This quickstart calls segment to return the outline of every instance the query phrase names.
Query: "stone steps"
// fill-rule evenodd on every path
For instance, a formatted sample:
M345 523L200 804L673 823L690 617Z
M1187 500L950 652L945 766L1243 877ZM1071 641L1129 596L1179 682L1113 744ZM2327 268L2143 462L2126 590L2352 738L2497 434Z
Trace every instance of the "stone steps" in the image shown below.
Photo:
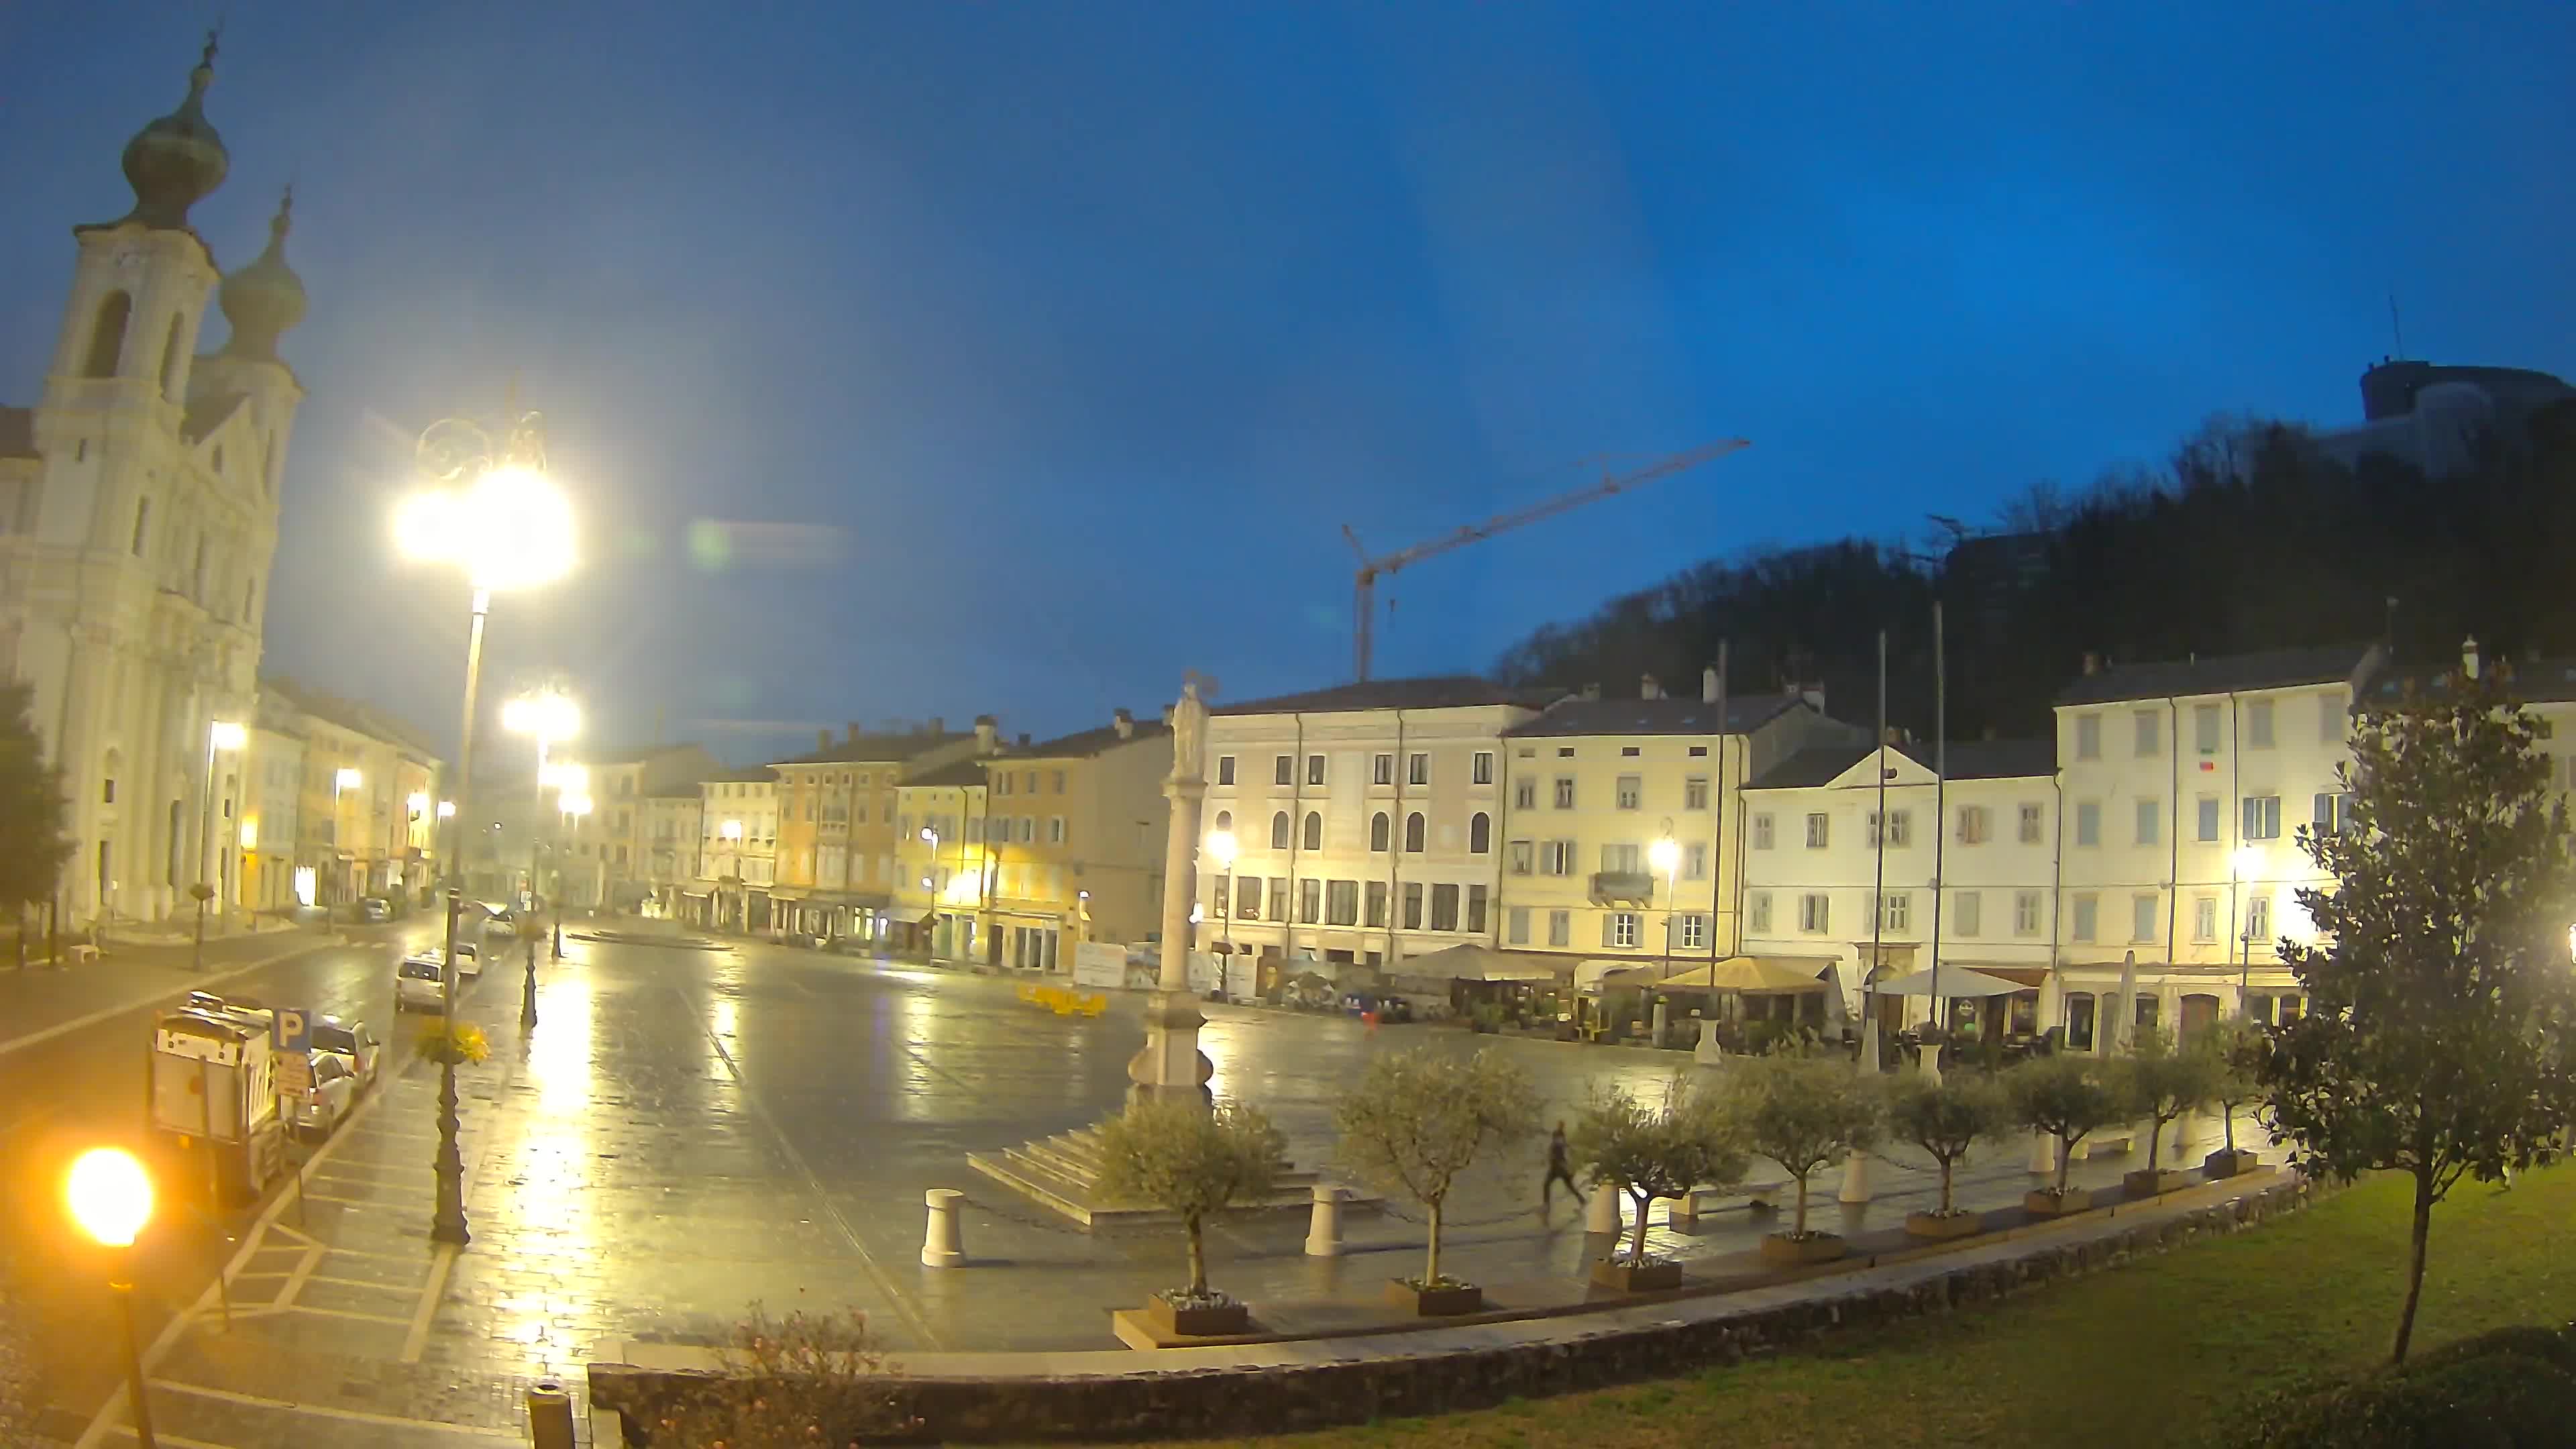
M1098 1155L1096 1133L1089 1128L994 1153L967 1153L968 1166L1047 1208L1086 1226L1167 1224L1177 1220L1165 1209L1110 1200L1098 1192ZM1318 1174L1282 1164L1271 1195L1229 1211L1303 1210L1310 1205ZM1087 1144L1069 1145L1068 1138L1090 1138Z

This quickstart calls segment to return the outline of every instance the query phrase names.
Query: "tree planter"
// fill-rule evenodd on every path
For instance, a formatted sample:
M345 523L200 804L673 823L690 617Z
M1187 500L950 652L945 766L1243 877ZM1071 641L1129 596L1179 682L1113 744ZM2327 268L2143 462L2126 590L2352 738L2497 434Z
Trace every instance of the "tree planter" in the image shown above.
M1251 1331L1248 1305L1230 1301L1176 1305L1164 1295L1156 1294L1147 1300L1144 1310L1147 1321L1167 1335L1200 1337L1239 1335Z
M1950 1240L1973 1235L1982 1230L1982 1219L1979 1214L1967 1211L1959 1211L1948 1214L1909 1212L1905 1220L1905 1230L1912 1237L1935 1240Z
M2071 1188L2063 1193L2045 1190L2027 1192L2024 1201L2024 1210L2035 1216L2060 1216L2088 1211L2093 1205L2093 1195L2090 1189Z
M2212 1180L2226 1179L2258 1171L2262 1167L2261 1159L2253 1152L2241 1149L2230 1150L2223 1148L2211 1152L2204 1160L2204 1174Z
M1776 1233L1765 1235L1760 1241L1760 1254L1764 1261L1777 1265L1800 1265L1830 1262L1844 1257L1847 1250L1844 1240L1837 1235L1826 1233L1811 1233L1803 1237Z
M1682 1275L1680 1263L1660 1261L1638 1264L1621 1261L1595 1262L1590 1269L1590 1280L1593 1285L1625 1293L1650 1292L1680 1287Z
M2156 1196L2179 1190L2189 1184L2189 1174L2182 1169L2164 1168L2155 1170L2136 1170L2123 1175L2123 1189L2129 1198Z
M1484 1306L1481 1288L1471 1284L1451 1283L1436 1287L1422 1288L1404 1280L1389 1280L1386 1296L1391 1305L1422 1317L1446 1316L1479 1312Z

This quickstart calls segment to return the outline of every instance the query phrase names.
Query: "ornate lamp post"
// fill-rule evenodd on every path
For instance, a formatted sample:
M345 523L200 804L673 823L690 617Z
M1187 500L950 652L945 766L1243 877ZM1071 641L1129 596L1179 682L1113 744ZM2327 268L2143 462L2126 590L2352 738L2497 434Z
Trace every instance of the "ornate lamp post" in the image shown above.
M569 697L550 687L513 699L503 706L502 723L505 731L532 736L535 744L534 800L530 820L530 870L531 912L538 878L538 837L534 826L541 817L548 774L547 752L552 743L569 740L577 734L580 722L579 709ZM535 971L536 934L523 919L521 935L526 944L521 1020L524 1027L537 1024ZM555 942L554 955L560 957L560 937Z
M519 413L513 404L505 435L497 441L479 425L460 419L445 419L424 429L415 451L420 468L437 486L406 501L396 519L402 550L413 559L457 564L466 571L470 587L470 622L462 705L457 795L468 799L483 636L492 592L542 584L564 575L574 562L570 506L548 480L540 419L536 413ZM437 1185L432 1240L461 1247L471 1240L464 1215L453 1051L440 1052L439 1147L434 1160ZM463 848L461 829L447 866L445 940L447 968L442 972L442 1014L452 1031Z
M1667 884L1667 901L1659 976L1668 977L1672 974L1671 967L1673 927L1677 900L1677 869L1681 853L1678 843L1667 833L1651 843L1648 849L1648 859L1653 871L1664 876ZM1665 824L1668 832L1671 824L1668 820Z
M134 1433L142 1449L152 1449L156 1443L150 1421L144 1376L134 1322L130 1276L131 1248L154 1207L151 1181L135 1158L120 1149L98 1148L85 1153L75 1161L68 1178L66 1195L69 1211L80 1228L102 1246L120 1251L119 1271L109 1282L121 1316Z

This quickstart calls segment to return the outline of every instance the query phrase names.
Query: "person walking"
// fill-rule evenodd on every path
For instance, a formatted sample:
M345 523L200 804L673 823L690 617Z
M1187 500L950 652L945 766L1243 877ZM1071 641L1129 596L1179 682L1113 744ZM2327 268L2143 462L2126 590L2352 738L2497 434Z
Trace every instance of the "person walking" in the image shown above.
M1542 1213L1552 1211L1552 1189L1561 1179L1580 1207L1587 1199L1574 1177L1570 1163L1570 1150L1564 1123L1560 1120L1555 1126L1549 1142L1547 1174L1543 1182L1542 1197Z

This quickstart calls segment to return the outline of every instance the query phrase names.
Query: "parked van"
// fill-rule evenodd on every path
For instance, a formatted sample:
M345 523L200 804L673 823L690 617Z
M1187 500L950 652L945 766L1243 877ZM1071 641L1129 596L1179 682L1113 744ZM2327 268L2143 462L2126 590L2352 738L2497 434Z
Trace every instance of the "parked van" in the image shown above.
M445 985L445 959L443 953L432 949L404 958L397 967L396 996L397 1010L421 1009L435 1011L443 1009Z

